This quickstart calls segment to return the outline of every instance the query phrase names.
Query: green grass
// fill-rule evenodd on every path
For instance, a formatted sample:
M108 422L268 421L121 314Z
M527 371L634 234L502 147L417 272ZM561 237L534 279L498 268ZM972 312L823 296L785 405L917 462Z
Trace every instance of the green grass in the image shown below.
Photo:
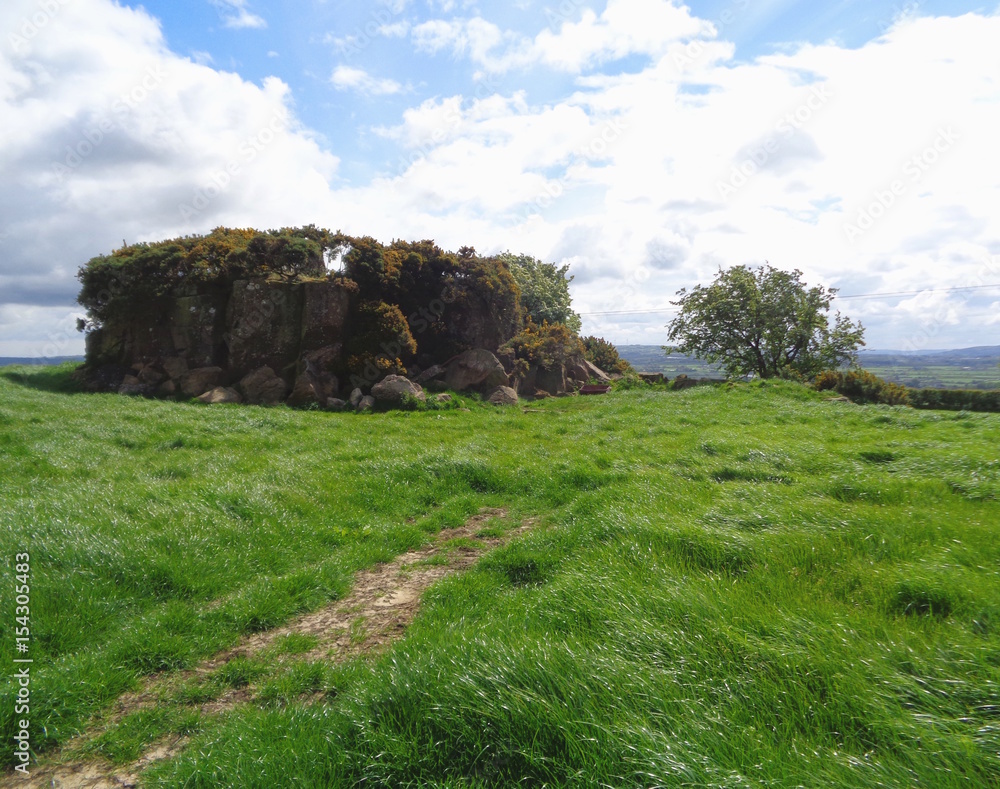
M5 561L0 610L13 611L13 555L28 550L32 558L32 737L39 750L64 741L145 674L189 666L251 633L346 594L355 570L393 557L486 507L508 507L511 523L537 516L534 531L485 556L473 569L433 586L406 637L382 655L338 666L296 660L316 642L288 639L267 659L247 660L102 734L101 753L126 761L159 736L182 730L193 739L180 757L153 767L146 779L164 786L524 786L986 786L1000 779L1000 416L832 403L796 384L770 383L543 400L531 408L354 415L240 407L207 407L66 392L65 372L0 374L0 535ZM189 708L224 686L250 689L254 699L221 717L193 717ZM5 738L10 731L15 687L7 680L0 703ZM13 641L8 613L0 637L9 657Z

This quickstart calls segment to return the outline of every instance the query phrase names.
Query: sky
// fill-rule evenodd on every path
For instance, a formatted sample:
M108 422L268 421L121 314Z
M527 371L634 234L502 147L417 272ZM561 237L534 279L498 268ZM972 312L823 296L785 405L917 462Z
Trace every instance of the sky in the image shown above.
M570 268L574 308L584 316L583 331L622 344L664 344L678 289L709 283L722 267L765 264L802 271L804 281L840 289L834 307L865 325L868 348L917 350L1000 344L1000 10L994 2L718 0L682 4L665 0L512 0L503 4L470 0L149 0L3 0L0 20L0 356L46 357L82 354L76 272L88 259L126 244L207 232L218 226L270 228L311 224L383 241L432 239L447 250L472 245L483 255L509 250Z

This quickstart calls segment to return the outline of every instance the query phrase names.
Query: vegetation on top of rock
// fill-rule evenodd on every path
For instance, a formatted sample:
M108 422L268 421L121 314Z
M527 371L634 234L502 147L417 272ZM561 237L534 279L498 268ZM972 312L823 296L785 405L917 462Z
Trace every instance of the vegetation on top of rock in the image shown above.
M680 311L669 325L669 339L678 343L663 349L670 353L688 354L722 366L730 377L754 374L762 378L785 376L813 377L825 369L833 369L856 362L858 347L864 345L862 324L852 322L837 311L832 328L826 314L837 291L821 286L808 287L801 281L801 271L786 272L767 265L755 270L743 265L720 271L713 283L707 286L698 285L689 292L683 288L677 292Z
M529 255L506 252L496 256L510 271L517 283L521 296L521 305L526 315L538 324L545 322L552 324L560 323L566 326L574 333L579 333L582 323L580 316L572 310L568 287L573 278L568 272L569 266L556 267L552 264L545 263Z
M628 361L620 357L616 346L602 338L594 336L582 337L585 358L591 362L606 373L624 375L636 372Z
M516 359L546 368L552 368L564 363L574 355L582 356L584 352L583 342L567 326L559 323L551 324L544 320L539 326L530 317L521 331L507 342L501 349L514 353Z

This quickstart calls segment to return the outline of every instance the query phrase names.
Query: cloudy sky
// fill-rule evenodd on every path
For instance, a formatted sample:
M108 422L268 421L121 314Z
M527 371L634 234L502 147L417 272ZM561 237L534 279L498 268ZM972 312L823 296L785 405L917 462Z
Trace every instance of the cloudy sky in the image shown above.
M267 228L310 223L383 240L433 238L444 248L524 252L572 268L574 305L584 316L584 331L621 343L664 343L674 292L711 279L721 266L764 263L803 270L806 281L841 288L837 306L866 325L869 348L947 348L1000 343L1000 7L992 2L872 0L693 0L687 5L661 0L386 0L367 2L248 0L3 0L0 23L0 356L82 354L82 337L74 331L77 268L89 258L132 242L205 232L219 225Z

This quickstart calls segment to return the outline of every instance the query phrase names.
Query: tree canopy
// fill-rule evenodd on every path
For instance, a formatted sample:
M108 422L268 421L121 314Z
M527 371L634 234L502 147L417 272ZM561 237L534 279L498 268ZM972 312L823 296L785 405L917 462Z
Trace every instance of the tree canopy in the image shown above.
M574 334L579 333L582 323L580 316L572 310L568 287L573 278L568 272L568 265L558 267L553 264L543 262L529 255L506 252L496 256L510 271L520 291L520 302L525 315L538 324L563 324Z
M664 350L693 356L721 365L729 376L755 375L766 378L790 374L813 376L824 370L856 362L858 347L864 345L862 324L851 321L837 312L831 325L828 315L836 290L821 286L807 287L799 270L788 272L766 265L757 269L741 266L721 270L711 285L677 291L679 313L669 325L669 339L677 344Z

